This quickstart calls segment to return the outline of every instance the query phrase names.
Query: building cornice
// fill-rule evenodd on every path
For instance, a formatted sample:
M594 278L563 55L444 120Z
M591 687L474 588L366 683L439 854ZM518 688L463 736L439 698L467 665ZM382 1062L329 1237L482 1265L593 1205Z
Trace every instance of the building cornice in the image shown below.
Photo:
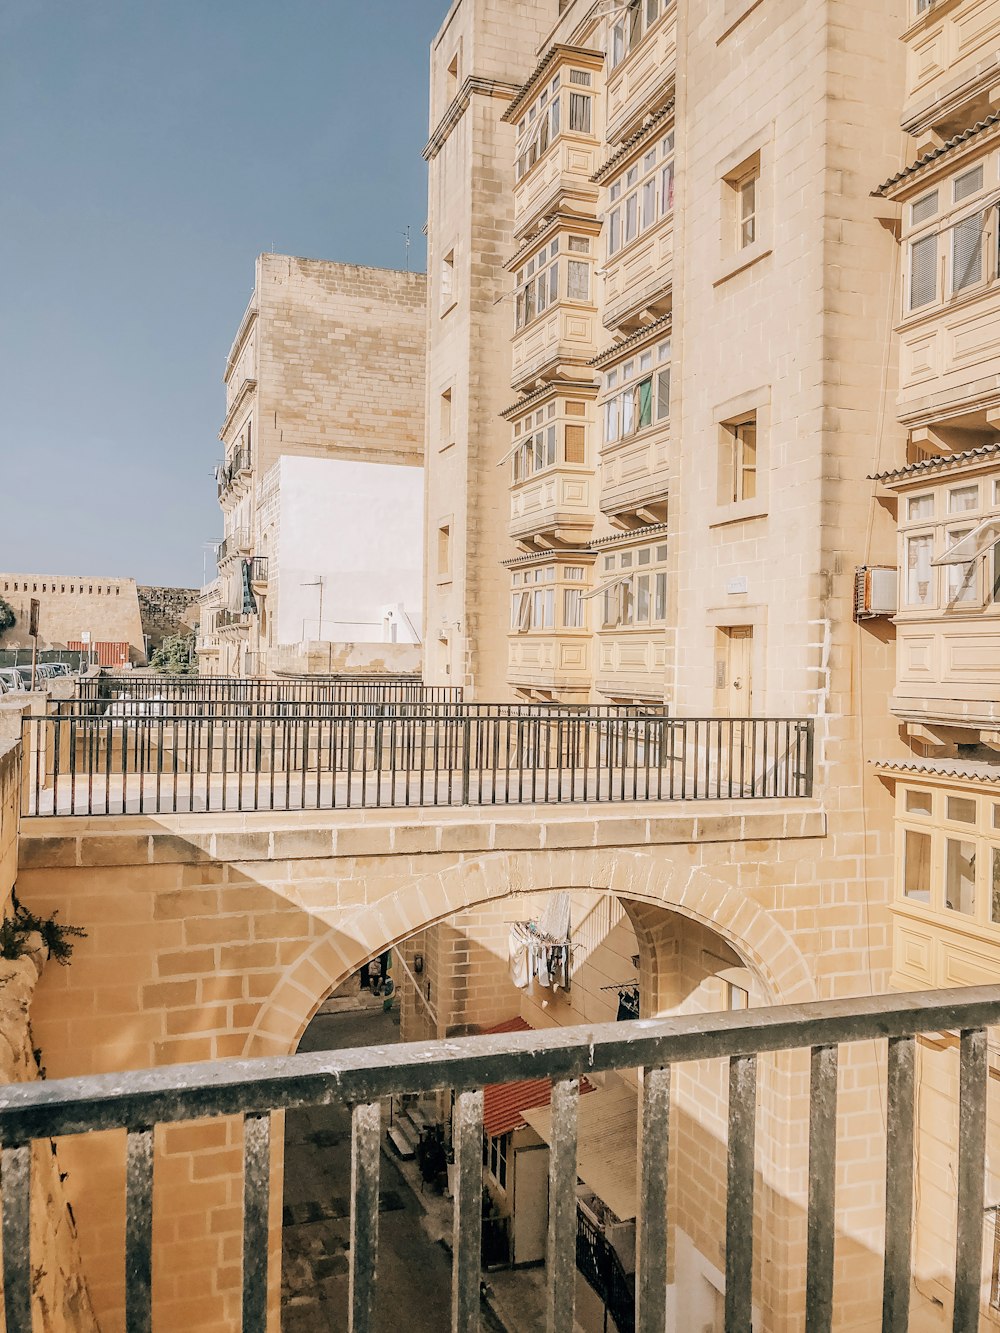
M437 156L452 131L462 118L474 95L500 98L508 100L517 93L517 84L470 75L466 79L431 135L422 152L423 159L430 162Z
M632 154L641 152L648 138L656 137L663 127L666 121L673 119L676 99L672 98L665 106L655 113L617 149L615 153L589 178L592 183L602 185L615 170L626 162Z
M559 228L572 228L578 231L587 231L596 238L601 232L602 222L593 216L561 211L547 215L531 235L525 239L504 266L509 271L517 267L528 254L536 247L546 243Z
M227 433L248 397L256 391L258 382L255 378L247 378L243 382L238 393L229 410L219 431L218 438L225 443Z
M932 173L930 169L939 166L942 161L959 155L959 150L975 139L977 148L984 141L989 141L1000 135L1000 112L996 112L956 135L937 148L931 150L884 182L871 192L873 197L882 197L894 200L902 197L916 180L921 180Z
M622 356L642 346L647 341L654 341L672 325L672 311L643 327L621 341L612 345L588 361L588 365L598 369L614 362Z
M609 548L640 544L667 535L668 524L664 522L596 539L583 546L553 551L532 552L525 555L511 558L500 562L504 568L513 568L527 564L547 564L555 561L572 562L589 557L593 559Z
M555 66L572 61L576 63L587 63L598 69L603 67L605 56L603 52L587 48L557 43L548 48L524 83L519 87L513 100L501 118L506 124L515 122L524 106L541 90L540 84L552 71Z
M238 357L245 343L251 327L259 316L258 294L255 288L240 324L228 355L224 376L224 383L228 381Z
M500 412L498 416L508 421L515 419L524 412L546 401L551 398L568 394L596 396L600 387L594 382L589 383L576 380L557 379L526 395Z

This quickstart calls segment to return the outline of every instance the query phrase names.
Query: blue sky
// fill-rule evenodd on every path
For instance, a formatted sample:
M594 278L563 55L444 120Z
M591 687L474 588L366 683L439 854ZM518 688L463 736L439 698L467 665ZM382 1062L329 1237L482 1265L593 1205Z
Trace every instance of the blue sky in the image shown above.
M411 268L424 267L425 166L419 153L427 137L427 50L448 5L442 0L0 0L0 232L6 253L0 294L0 569L133 576L141 582L192 585L202 582L202 544L222 532L211 471L220 454L224 359L253 286L253 260L260 250L403 268L405 226L412 228Z

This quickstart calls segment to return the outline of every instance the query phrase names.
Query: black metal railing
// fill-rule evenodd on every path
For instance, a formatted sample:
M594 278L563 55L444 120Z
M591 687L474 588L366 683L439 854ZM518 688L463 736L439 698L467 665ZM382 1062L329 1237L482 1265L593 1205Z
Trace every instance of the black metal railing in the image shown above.
M369 674L278 678L200 676L186 677L128 674L104 674L100 678L81 682L79 696L87 700L110 699L122 696L135 700L185 700L193 703L290 703L343 704L393 702L416 702L450 705L463 700L462 686L429 686L413 675Z
M258 584L266 584L268 581L268 557L255 556L250 559L250 582Z
M215 630L222 630L233 628L246 628L249 624L249 616L244 612L225 609L216 613L215 620Z
M674 719L665 715L539 712L511 714L504 706L473 705L427 714L400 706L391 716L367 716L363 710L250 717L135 716L123 700L102 716L59 715L24 718L25 815L73 815L556 803L802 798L812 796L814 723L809 719Z
M229 489L241 474L250 470L252 461L250 451L245 449L237 449L228 461L222 464L218 470L218 494L221 498Z
M577 1222L576 1260L578 1269L601 1300L613 1320L618 1333L635 1333L635 1300L634 1275L627 1274L620 1257L604 1234L578 1204Z
M901 1333L909 1327L915 1172L916 1038L924 1032L959 1031L957 1191L953 1332L977 1333L983 1266L988 1059L987 1027L1000 1023L1000 986L991 986L684 1016L599 1025L272 1058L222 1061L4 1086L0 1091L4 1303L7 1329L21 1333L32 1328L32 1275L51 1258L31 1249L32 1142L125 1129L125 1327L149 1330L156 1296L152 1217L156 1184L153 1143L156 1125L238 1115L243 1120L243 1333L266 1333L271 1113L341 1100L352 1107L352 1163L350 1193L350 1327L353 1333L375 1333L382 1101L403 1094L453 1089L456 1180L453 1219L452 1333L473 1333L480 1328L483 1086L548 1076L553 1079L546 1272L549 1333L573 1333L577 1263L576 1178L580 1079L595 1072L641 1069L637 1191L636 1327L643 1333L666 1333L668 1181L679 1151L669 1136L672 1066L698 1060L728 1061L729 1087L725 1233L725 1328L731 1333L750 1333L752 1316L757 1148L758 1056L766 1052L810 1050L807 1204L804 1283L807 1333L828 1333L832 1330L837 1217L838 1061L841 1044L888 1040L884 1109L887 1123L882 1321L884 1333Z

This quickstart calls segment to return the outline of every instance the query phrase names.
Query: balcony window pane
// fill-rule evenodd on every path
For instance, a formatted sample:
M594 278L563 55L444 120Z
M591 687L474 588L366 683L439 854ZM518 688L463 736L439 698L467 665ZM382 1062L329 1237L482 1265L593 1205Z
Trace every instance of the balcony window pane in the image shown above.
M569 259L567 263L568 277L568 299L586 302L589 298L589 263Z
M991 593L992 601L996 603L1000 601L1000 543L996 543L993 548L992 559L992 589Z
M644 230L655 223L657 216L657 193L656 182L654 178L649 178L644 183L642 189L642 226Z
M608 242L608 256L611 257L616 253L620 246L620 210L615 208L610 215L609 219Z
M952 821L972 824L976 823L977 812L975 799L949 796L947 802L947 818Z
M945 895L947 908L972 916L975 911L975 842L959 840L948 838L945 844Z
M908 813L932 814L932 794L928 791L908 790L905 794L905 808Z
M563 590L563 626L568 629L584 629L584 610L585 604L582 598L582 589L568 588Z
M604 444L612 443L618 439L618 398L613 398L604 404Z
M634 390L628 390L621 395L622 409L622 438L629 436L634 432Z
M647 623L649 619L650 603L650 580L648 575L641 575L635 579L636 596L635 617L636 623Z
M618 22L613 29L612 52L612 66L619 64L624 57L625 51L625 27L624 22Z
M582 464L586 462L585 449L585 427L567 424L564 429L564 447L565 459L566 463Z
M930 904L931 846L931 835L907 829L905 833L904 854L904 875L903 892L905 897L911 900Z
M627 244L634 239L637 234L638 202L638 195L634 193L625 201L625 222L623 243Z
M591 134L591 98L585 94L570 93L570 130L584 134Z
M986 216L985 212L965 219L956 224L952 230L952 289L957 292L981 282L983 272L983 254L982 235Z
M646 0L646 26L649 27L655 22L659 12L660 0Z
M558 298L558 264L553 264L549 271L549 303L552 304L556 302Z
M546 452L545 454L547 466L554 466L556 459L556 427L554 425L547 427L546 436Z
M909 308L913 310L929 303L935 299L937 292L937 235L932 235L913 243L910 249L910 293Z
M962 173L954 180L954 199L956 203L970 197L983 188L983 169L981 165Z
M551 136L553 140L557 137L560 131L560 98L555 96L552 103L550 111L551 123Z
M946 598L948 602L967 604L977 602L976 560L946 566ZM966 536L972 529L960 529L947 531L947 544L951 546Z
M979 506L979 493L978 486L973 485L953 489L949 491L948 500L948 509L950 513L975 511Z
M661 197L660 210L663 215L672 210L674 205L674 165L671 161L661 172Z
M657 421L668 419L670 414L670 386L671 374L670 367L659 370L656 379L656 417Z
M996 924L1000 924L1000 848L994 847L990 850L992 854L991 863L991 921Z
M654 620L658 622L666 621L666 573L656 573L655 580L654 609Z
M932 218L938 210L938 192L935 190L912 204L911 209L911 224L915 226Z
M639 399L639 412L638 429L648 427L652 422L652 378L641 381L638 387Z
M909 521L921 521L932 519L934 514L934 498L933 493L909 499L907 512Z
M907 538L906 599L907 604L913 606L928 606L932 604L932 567L933 537L929 534Z

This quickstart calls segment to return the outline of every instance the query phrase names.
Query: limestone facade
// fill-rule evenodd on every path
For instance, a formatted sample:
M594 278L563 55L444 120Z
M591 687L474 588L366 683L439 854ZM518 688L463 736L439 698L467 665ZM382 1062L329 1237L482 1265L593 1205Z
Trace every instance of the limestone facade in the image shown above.
M198 651L202 670L210 674L266 673L268 653L335 638L320 625L306 627L291 644L282 642L277 632L281 571L279 479L283 458L419 469L423 459L423 407L426 280L425 275L263 253L256 262L254 291L235 338L225 366L226 414L220 433L224 459L216 474L225 535L219 549L219 578L203 599ZM320 526L315 535L337 549L337 535ZM335 602L338 583L329 576L328 605ZM244 584L252 596L254 612L245 612Z

